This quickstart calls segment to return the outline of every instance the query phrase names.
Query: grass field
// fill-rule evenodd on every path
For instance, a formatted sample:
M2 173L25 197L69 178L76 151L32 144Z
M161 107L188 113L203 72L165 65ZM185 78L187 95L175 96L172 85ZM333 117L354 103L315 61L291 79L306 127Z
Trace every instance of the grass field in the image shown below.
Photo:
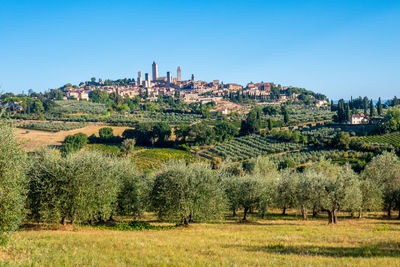
M66 136L74 134L81 132L89 136L93 134L97 135L100 128L105 127L103 126L91 124L86 127L79 129L68 131L53 132L32 130L20 129L16 129L16 135L23 148L27 151L36 151L43 147L52 146L59 146ZM121 135L125 129L129 127L112 127L114 130L114 135Z
M0 265L13 266L19 265L40 266L124 266L128 265L173 266L337 266L400 266L400 222L395 220L367 219L341 219L337 225L328 225L325 219L302 221L292 216L283 217L276 215L273 220L254 220L250 223L240 223L231 219L224 223L194 224L187 228L176 228L168 230L122 231L98 230L86 227L68 230L22 230L13 235L9 244L5 247L0 247Z
M149 170L154 169L171 160L177 160L181 159L187 161L191 161L195 160L194 155L189 152L184 151L180 150L165 148L155 148L153 149L146 149L142 151L139 150L136 154L131 157L132 161L137 165L138 169L145 170Z

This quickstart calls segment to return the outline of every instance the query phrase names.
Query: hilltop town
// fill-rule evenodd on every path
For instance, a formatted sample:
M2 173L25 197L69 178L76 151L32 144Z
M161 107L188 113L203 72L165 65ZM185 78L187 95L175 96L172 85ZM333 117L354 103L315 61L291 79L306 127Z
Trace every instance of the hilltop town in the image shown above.
M314 104L319 107L328 104L326 97L324 95L315 93L298 87L277 85L271 82L263 82L257 83L249 82L245 87L239 84L233 83L224 84L218 80L208 81L196 80L193 73L190 80L182 80L182 72L181 67L177 67L176 77L173 77L172 72L168 71L165 78L159 75L157 62L153 62L152 67L152 75L145 73L143 78L142 72L139 71L136 79L129 79L127 78L114 81L92 78L91 81L83 82L76 86L71 84L67 84L59 89L65 93L65 99L89 100L92 92L96 90L104 91L108 93L116 93L121 96L133 98L139 96L149 101L157 101L159 96L168 96L176 98L182 98L185 103L215 103L217 109L221 110L226 114L236 107L232 102L237 102L239 103L245 99L252 99L261 102L273 102L277 104L283 103L289 101L303 100Z

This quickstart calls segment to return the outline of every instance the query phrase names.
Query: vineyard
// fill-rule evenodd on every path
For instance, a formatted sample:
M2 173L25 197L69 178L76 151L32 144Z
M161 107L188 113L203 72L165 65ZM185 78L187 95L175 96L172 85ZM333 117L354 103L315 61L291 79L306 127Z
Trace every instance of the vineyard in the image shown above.
M359 137L358 140L360 140L363 142L367 142L373 144L387 144L392 145L396 147L400 145L400 132L396 132L392 133L381 135L367 136L363 137Z
M331 110L312 108L307 108L300 106L291 106L291 109L289 113L290 121L294 123L305 123L309 122L326 121L331 121L335 113L330 111ZM275 120L282 120L284 116L280 115L264 115L263 118L265 120L271 118Z
M56 107L54 108L54 112L58 113L73 114L104 114L107 112L107 108L105 104L96 103L84 101L68 100L58 100L60 101L55 101Z
M169 113L158 113L154 114L143 112L144 113L132 114L127 116L123 115L115 114L110 116L96 115L91 114L86 115L78 114L45 114L45 120L69 121L70 122L102 122L107 123L111 125L118 126L132 126L139 122L165 122L169 124L182 124L180 123L191 124L203 118L198 114ZM33 119L30 117L25 117L19 119Z
M362 158L364 159L369 157L371 153L365 152L360 152L352 150L339 150L335 149L327 150L311 150L298 151L294 152L290 152L282 155L272 156L271 159L273 162L278 163L286 161L292 161L295 165L299 165L304 164L311 161L314 162L323 159L327 159L336 160L344 158Z
M209 150L214 153L215 153L224 158L232 159L230 160L234 161L238 161L247 159L255 157L262 155L274 154L288 151L299 150L305 148L306 146L301 144L288 142L282 142L272 139L264 137L258 136L244 136L225 142L217 144L217 145Z
M310 129L304 129L300 131L301 133L301 134L318 139L332 139L337 133L343 131L339 128L335 128L323 127L322 128Z
M87 124L85 123L69 123L63 122L65 123L53 122L31 122L27 123L23 123L19 125L18 124L18 128L29 129L34 130L47 131L52 132L67 131L79 129L87 126Z

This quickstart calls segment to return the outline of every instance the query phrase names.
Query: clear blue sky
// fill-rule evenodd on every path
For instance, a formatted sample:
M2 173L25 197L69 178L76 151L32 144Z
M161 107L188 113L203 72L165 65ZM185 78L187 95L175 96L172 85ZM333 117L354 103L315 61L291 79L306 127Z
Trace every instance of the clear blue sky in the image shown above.
M345 1L286 1L249 0L245 1L226 0L202 1L166 1L80 0L53 1L35 0L2 0L0 7L0 84L2 92L26 92L31 88L38 92L57 87L69 82L74 83L88 80L92 77L107 79L136 78L138 70L150 73L152 60L157 60L161 75L170 69L176 76L176 66L181 65L183 78L188 79L193 72L197 79L206 80L218 79L226 83L233 82L242 83L262 81L303 87L323 93L332 98L356 96L385 97L400 96L400 1L375 0Z

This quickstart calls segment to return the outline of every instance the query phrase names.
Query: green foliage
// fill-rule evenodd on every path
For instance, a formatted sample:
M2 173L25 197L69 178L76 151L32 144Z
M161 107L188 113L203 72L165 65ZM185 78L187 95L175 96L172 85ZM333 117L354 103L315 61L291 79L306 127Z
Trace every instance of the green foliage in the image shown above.
M350 144L350 137L349 133L345 132L340 132L336 134L336 135L332 140L331 144L335 147L342 149L348 149Z
M10 125L4 122L0 122L0 245L6 243L8 234L16 230L24 217L24 206L26 195L26 184L25 167L26 157L22 150L19 148L18 143L15 137L14 130Z
M319 208L328 211L328 215L329 223L337 223L337 212L340 210L350 209L357 210L361 207L362 201L362 193L360 187L360 182L357 176L348 165L342 166L334 165L326 161L322 161L313 165L305 170L303 179L309 182L301 183L303 185L307 185L307 187L303 189L303 195L313 195L312 202Z
M272 139L264 137L258 136L244 136L225 142L217 144L214 148L210 148L210 151L215 153L225 158L228 158L234 161L238 161L257 157L261 155L265 155L283 152L287 151L298 150L306 146L298 143L286 142L282 142Z
M155 230L163 230L172 229L176 227L174 226L156 226L149 224L151 223L140 221L132 221L130 222L122 222L117 224L113 226L101 226L97 227L98 229L105 230L126 231L136 231Z
M30 122L28 123L23 123L17 126L20 127L18 128L37 130L53 132L65 131L69 131L82 128L87 126L87 124L85 123L65 123L45 122Z
M136 143L135 139L126 139L122 142L121 147L121 151L126 155L128 155L134 152L135 148L135 143Z
M367 165L362 175L362 176L366 182L367 180L370 185L368 189L368 194L375 196L375 199L379 198L379 194L373 191L369 192L370 188L377 188L383 196L385 206L388 210L388 215L390 215L390 209L395 207L400 210L400 165L400 160L394 153L384 152L383 154L373 158L371 162ZM380 202L375 203L379 206Z
M100 139L104 141L108 141L112 139L114 136L113 132L113 128L109 127L104 127L99 129L99 135Z
M82 149L88 142L88 138L86 134L80 133L76 133L78 134L70 135L66 136L66 137L63 142L61 147L60 150L63 154L67 154L74 153Z
M54 112L58 113L75 114L77 113L82 114L104 114L108 111L106 105L102 104L84 101L68 100L61 100L59 101L55 101L56 107L55 105Z
M261 112L262 112L260 108L255 108L251 110L247 116L246 120L243 120L241 126L240 131L240 135L245 135L257 133L260 130L261 126Z
M400 130L400 108L396 107L392 107L394 108L389 108L380 127L381 127L382 131L387 132L391 132Z
M29 199L28 204L32 218L41 221L66 223L66 220L82 223L91 223L108 220L116 209L118 197L123 178L127 179L134 176L134 170L130 162L109 158L99 153L91 152L85 152L65 157L61 157L56 151L46 150L40 153L33 159L33 163L28 175L31 177Z
M172 162L165 167L160 173L155 176L153 188L150 195L152 206L157 213L159 218L173 221L187 225L193 220L198 221L202 221L221 218L224 207L224 201L223 192L219 183L218 178L212 170L207 165L197 164L189 169L184 162Z

